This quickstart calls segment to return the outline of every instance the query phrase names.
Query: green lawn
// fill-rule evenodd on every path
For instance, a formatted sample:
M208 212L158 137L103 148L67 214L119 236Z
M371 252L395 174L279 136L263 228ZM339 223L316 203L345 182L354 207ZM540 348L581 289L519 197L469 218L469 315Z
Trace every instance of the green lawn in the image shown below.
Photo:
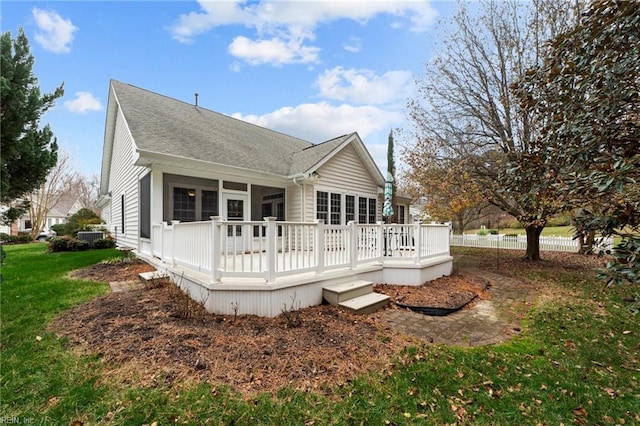
M101 361L98 355L78 354L44 329L57 313L107 291L107 285L66 279L66 272L116 255L113 250L72 253L47 254L45 244L6 247L6 265L2 268L1 301L1 341L2 349L0 395L2 420L18 417L22 424L70 424L76 420L88 424L131 425L153 424L274 425L393 425L434 424L481 425L638 424L640 420L640 334L638 322L623 299L640 290L621 287L605 289L586 268L545 269L544 262L521 272L511 268L507 271L535 282L552 283L572 295L541 304L529 313L525 328L519 337L503 345L468 349L424 345L407 348L394 359L384 371L363 376L324 395L284 389L275 395L264 394L246 397L227 387L203 383L156 384L145 388L136 384L135 378L115 380L108 376L109 365ZM481 259L487 256L487 251L456 248L454 252ZM504 252L504 262L516 254Z

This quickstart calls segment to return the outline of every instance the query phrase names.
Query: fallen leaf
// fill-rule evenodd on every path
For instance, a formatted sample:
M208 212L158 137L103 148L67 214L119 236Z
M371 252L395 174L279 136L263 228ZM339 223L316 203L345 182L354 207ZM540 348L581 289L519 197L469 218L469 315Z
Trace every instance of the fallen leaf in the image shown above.
M587 410L583 407L579 406L581 407L578 407L573 410L573 414L576 416L587 416Z
M36 340L39 341L43 340L42 339L42 337L40 336L36 336Z

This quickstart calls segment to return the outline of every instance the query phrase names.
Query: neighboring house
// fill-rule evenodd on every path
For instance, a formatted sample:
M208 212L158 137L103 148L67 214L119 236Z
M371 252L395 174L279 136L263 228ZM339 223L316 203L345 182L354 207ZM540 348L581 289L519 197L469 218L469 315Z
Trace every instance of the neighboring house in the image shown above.
M65 223L70 216L74 214L82 208L82 205L77 195L73 194L63 195L53 208L49 210L43 230L49 230L53 225ZM18 231L22 232L23 231L32 229L32 222L28 213L19 219L18 226Z
M213 216L242 221L261 221L264 217L273 216L280 220L307 222L321 219L327 224L344 225L351 221L370 224L381 220L381 196L384 185L384 178L357 133L343 135L319 144L315 144L121 82L112 80L110 84L102 165L99 207L110 230L115 233L119 245L132 247L143 253L151 253L152 224L177 220L184 222L206 220Z

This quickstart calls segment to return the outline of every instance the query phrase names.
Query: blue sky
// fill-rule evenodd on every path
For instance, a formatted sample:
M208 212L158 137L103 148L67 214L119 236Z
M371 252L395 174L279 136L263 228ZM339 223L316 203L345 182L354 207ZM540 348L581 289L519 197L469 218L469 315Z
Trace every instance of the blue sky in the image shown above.
M406 127L406 101L416 93L415 80L433 53L430 49L436 37L435 24L455 9L455 3L420 1L299 1L237 1L191 2L145 1L129 2L49 1L43 2L3 1L0 16L2 32L10 31L14 37L20 25L25 29L36 62L34 70L43 92L51 92L64 81L65 94L41 121L50 124L62 149L69 152L78 170L87 175L100 173L108 81L114 79L184 101L193 102L194 92L198 93L200 106L317 143L354 131L359 133L383 173L386 169L387 136L391 129ZM401 154L396 149L396 163ZM396 146L402 142L396 135Z

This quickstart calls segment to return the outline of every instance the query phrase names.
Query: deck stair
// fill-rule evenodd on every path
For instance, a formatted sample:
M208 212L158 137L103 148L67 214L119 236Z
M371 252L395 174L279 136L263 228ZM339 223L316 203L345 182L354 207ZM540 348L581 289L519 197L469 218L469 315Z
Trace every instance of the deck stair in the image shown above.
M154 271L139 273L139 277L142 282L145 283L161 279L168 277L168 275L166 271L161 271L157 270L155 271Z
M356 280L340 284L331 285L323 288L323 297L330 304L339 306L354 313L363 314L371 313L385 306L390 300L389 296L373 292L373 283L369 281L360 280Z

